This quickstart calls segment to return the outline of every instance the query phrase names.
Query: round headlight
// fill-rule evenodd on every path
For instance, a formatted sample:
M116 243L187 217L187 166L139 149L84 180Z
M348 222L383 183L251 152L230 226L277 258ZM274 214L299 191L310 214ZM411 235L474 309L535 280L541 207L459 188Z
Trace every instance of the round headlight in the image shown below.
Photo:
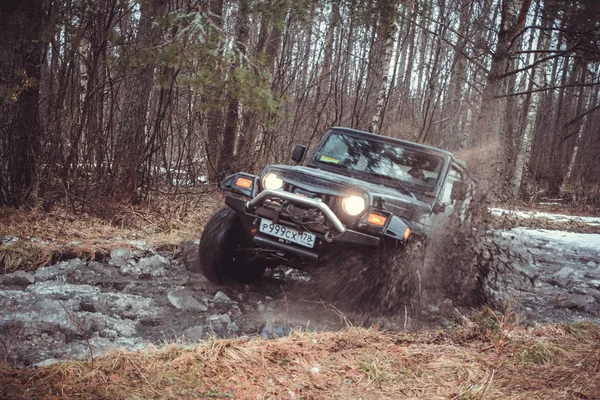
M356 216L363 212L366 208L366 206L364 198L357 196L350 196L343 199L342 204L343 208L346 213L352 216Z
M267 173L263 178L262 183L264 188L266 189L273 190L277 190L282 188L283 186L283 180L279 178L276 174L272 173Z

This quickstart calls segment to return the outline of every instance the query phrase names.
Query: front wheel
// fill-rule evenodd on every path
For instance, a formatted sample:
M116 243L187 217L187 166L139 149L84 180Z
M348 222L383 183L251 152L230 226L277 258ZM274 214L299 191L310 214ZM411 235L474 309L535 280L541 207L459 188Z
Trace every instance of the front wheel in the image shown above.
M261 259L251 257L251 253L243 250L250 248L250 242L244 232L244 228L238 214L233 210L227 207L214 214L207 223L201 236L199 249L200 269L207 279L214 283L222 283L228 281L235 281L243 283L251 283L261 278L266 268L265 264Z

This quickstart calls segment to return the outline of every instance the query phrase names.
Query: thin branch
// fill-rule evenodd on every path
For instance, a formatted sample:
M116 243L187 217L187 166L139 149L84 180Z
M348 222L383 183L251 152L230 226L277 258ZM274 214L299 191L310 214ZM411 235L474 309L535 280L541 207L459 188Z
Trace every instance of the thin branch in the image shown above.
M563 50L558 49L546 50L537 50L533 49L535 50L522 50L513 52L513 54L545 54L562 52Z
M453 43L447 39L439 35L435 32L430 30L407 17L400 15L400 17L406 20L425 31L435 36L449 45L456 51L467 59L471 62L476 65L482 69L487 73L489 73L489 69L459 48Z
M550 87L548 87L520 92L506 94L494 96L497 98L511 97L516 96L523 95L551 90L572 87L591 86L595 86L600 85L600 81L596 82L583 83L573 84L568 84ZM590 112L595 110L593 108ZM599 106L594 108L600 107ZM570 123L571 121L567 122Z
M433 22L447 29L451 32L458 36L460 38L466 41L475 47L479 45L477 43L466 36L462 34L448 25L443 23L442 22L427 16L420 12L419 11L418 15L423 18L431 22ZM409 19L410 18L405 16L402 18L407 19L411 22L416 24L415 22Z
M555 31L567 33L572 33L578 35L583 35L588 34L600 29L600 26L595 27L590 29L586 31L574 31L569 29L557 27L548 27L537 25L530 25L522 28L515 36L515 38L520 36L524 34L527 30L531 29L535 29L549 31Z
M565 126L571 125L572 124L589 114L590 114L599 109L600 109L600 104L590 109L583 113L578 115L565 123ZM600 84L600 82L596 83L599 84Z
M539 64L558 57L571 52L576 49L577 45L576 44L556 54L546 57L542 58L527 66L511 71L505 73L498 76L498 78L505 78L514 74L516 74L533 68Z

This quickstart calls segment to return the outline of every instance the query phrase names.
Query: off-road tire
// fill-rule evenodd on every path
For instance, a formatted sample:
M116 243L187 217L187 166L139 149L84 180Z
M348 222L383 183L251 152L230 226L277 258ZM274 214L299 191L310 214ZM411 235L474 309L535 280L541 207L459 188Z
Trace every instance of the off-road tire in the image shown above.
M199 248L200 270L208 280L214 283L224 283L231 281L246 283L251 283L259 279L263 276L266 266L260 259L252 258L238 250L242 248L249 248L250 244L244 233L244 229L238 214L229 207L225 207L213 215L207 223L201 236Z

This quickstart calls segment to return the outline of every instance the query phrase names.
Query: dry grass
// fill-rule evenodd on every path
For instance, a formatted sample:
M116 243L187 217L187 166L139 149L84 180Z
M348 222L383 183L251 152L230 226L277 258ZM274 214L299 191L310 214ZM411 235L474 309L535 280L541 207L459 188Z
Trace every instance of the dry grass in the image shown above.
M134 353L121 351L96 359L93 366L87 362L69 362L32 370L15 370L0 366L0 376L5 398L86 399L100 398L121 399L186 399L198 398L273 399L454 399L600 399L599 351L596 346L600 333L600 326L591 324L577 336L569 333L561 325L546 325L528 329L511 327L513 339L507 340L501 351L496 353L494 343L484 336L465 342L454 342L449 338L458 337L452 332L445 332L446 340L439 341L440 332L400 333L386 333L373 329L349 328L343 331L318 333L294 332L288 337L270 341L258 338L227 340L211 340L190 348L171 346ZM546 362L523 362L522 354L536 354L540 348L549 349L548 342L565 353Z
M582 221L556 221L541 217L523 218L513 215L490 215L490 222L491 226L497 229L508 229L516 227L522 227L538 229L546 229L582 233L588 233L592 234L596 233L600 233L600 226L594 225L590 225Z
M538 364L545 364L556 363L566 356L567 352L558 346L548 342L539 341L527 348L523 349L518 355L518 359L523 362Z
M113 211L102 218L85 214L74 215L71 210L61 209L50 212L43 212L35 209L26 211L7 208L0 209L0 238L7 236L16 236L20 240L0 247L0 272L11 272L18 269L27 269L31 270L58 260L78 257L90 260L96 258L106 256L112 249L122 246L130 246L129 241L142 240L148 245L158 249L175 251L182 240L193 240L198 238L204 224L214 210L222 206L223 200L217 193L210 196L205 195L194 200L185 199L159 200L149 205L115 207Z

